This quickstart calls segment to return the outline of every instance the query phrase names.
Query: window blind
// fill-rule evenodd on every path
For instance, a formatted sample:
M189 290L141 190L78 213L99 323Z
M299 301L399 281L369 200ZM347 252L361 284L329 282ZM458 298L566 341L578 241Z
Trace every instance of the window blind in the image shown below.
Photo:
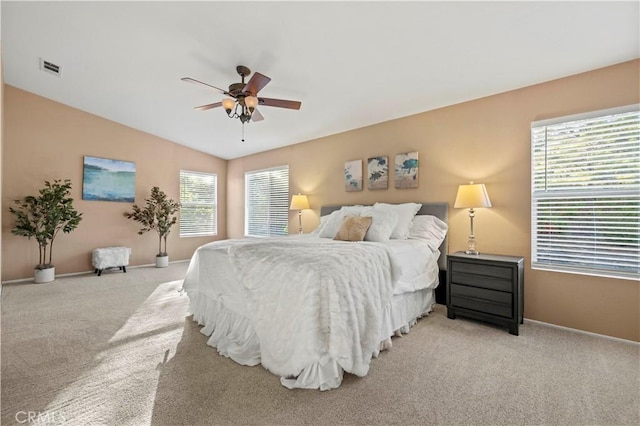
M288 234L289 202L289 169L287 165L270 169L249 172L245 173L245 235L262 237L284 235Z
M217 175L213 174L180 170L180 201L181 205L180 220L180 237L212 235L217 235Z
M638 105L532 124L532 268L616 277L640 278L640 116Z

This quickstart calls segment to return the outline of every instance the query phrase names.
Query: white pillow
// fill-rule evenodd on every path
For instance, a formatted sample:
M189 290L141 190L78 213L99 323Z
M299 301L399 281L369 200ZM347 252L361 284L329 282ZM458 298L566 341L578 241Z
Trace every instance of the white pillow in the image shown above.
M362 204L353 206L344 206L328 215L322 217L327 217L326 222L319 232L319 237L324 238L334 238L342 224L344 217L349 216L360 216L360 213L363 208Z
M342 213L343 217L350 216L361 216L361 212L365 206L361 205L355 205L353 206L345 206L341 207L340 212Z
M388 241L398 221L398 217L396 213L390 210L378 209L371 207L364 207L361 212L361 216L368 216L372 217L372 222L365 236L364 240L367 241L381 242Z
M391 235L391 239L407 239L409 235L409 231L412 225L413 219L421 208L421 204L415 203L392 204L380 203L374 203L374 209L382 209L395 212L398 217L398 221Z
M320 233L323 228L326 224L327 220L330 215L327 215L320 217L320 222L318 226L311 232L311 234L316 235Z
M326 218L324 224L319 232L319 237L324 238L334 238L340 227L342 223L343 216L340 210L334 210L331 214L323 216L321 219L321 224L323 218Z
M433 252L437 250L445 237L448 229L448 225L437 217L430 215L419 215L414 217L408 239L414 239L426 241Z

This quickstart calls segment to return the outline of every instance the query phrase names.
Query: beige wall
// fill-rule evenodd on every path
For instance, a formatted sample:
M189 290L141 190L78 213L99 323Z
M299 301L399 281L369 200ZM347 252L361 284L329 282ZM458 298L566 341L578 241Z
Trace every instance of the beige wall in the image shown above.
M305 232L317 226L320 206L325 204L421 201L446 201L452 207L458 185L472 180L486 184L493 205L492 209L479 209L476 215L475 228L479 251L490 253L521 255L525 257L525 317L532 319L640 342L640 286L638 282L531 270L530 265L530 125L533 121L630 104L639 103L639 60L610 67L359 129L255 155L228 161L228 237L242 237L244 218L244 172L284 164L290 167L290 191L308 194L313 211L305 211L303 217ZM345 193L343 185L343 167L345 161L385 155L392 161L396 153L419 150L420 168L418 189L394 189L392 177L389 190ZM469 231L468 210L450 208L450 252L464 249ZM295 211L290 217L290 229L297 229Z
M138 224L123 217L122 213L131 208L131 203L82 200L83 155L136 162L136 203L143 204L153 186L158 186L172 198L179 201L179 173L181 169L214 173L218 175L218 199L220 206L218 217L218 239L226 238L226 161L188 148L9 86L4 85L4 152L2 164L2 247L2 281L33 277L33 267L38 263L38 250L36 241L12 235L10 230L14 224L14 217L6 212L12 200L36 193L46 180L70 178L73 185L72 195L76 209L83 213L83 219L78 228L70 234L61 234L56 238L53 259L57 274L91 271L91 253L94 248L120 245L132 248L131 265L149 264L154 263L158 245L157 233L152 232L137 236ZM195 248L214 239L210 237L180 238L177 225L169 235L167 249L171 261L189 259Z
M3 125L4 107L4 81L2 60L2 56L1 43L0 44L0 176L2 176L3 148L3 137L4 129ZM0 239L0 278L2 275L2 239ZM0 209L0 223L2 222L3 212L4 209ZM0 185L0 199L2 199L2 185ZM1 281L0 286L1 288Z

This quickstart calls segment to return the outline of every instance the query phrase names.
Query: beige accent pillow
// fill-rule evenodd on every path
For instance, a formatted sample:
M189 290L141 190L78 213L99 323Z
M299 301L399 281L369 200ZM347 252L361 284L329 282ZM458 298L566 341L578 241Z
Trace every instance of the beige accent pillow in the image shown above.
M366 216L346 216L343 220L339 229L334 238L334 240L349 241L363 241L364 237L372 222L372 217Z

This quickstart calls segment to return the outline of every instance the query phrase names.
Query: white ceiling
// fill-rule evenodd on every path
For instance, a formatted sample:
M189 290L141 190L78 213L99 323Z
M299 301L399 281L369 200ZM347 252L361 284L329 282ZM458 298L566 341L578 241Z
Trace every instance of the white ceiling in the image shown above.
M5 83L97 115L225 159L231 159L441 107L606 66L640 57L639 2L234 2L16 2L4 0L1 6L1 40ZM302 101L300 111L261 106L264 121L245 124L245 143L241 142L241 122L228 118L221 108L195 112L192 107L222 100L220 93L180 81L184 75L224 88L240 79L234 68L240 63L273 79L261 92L260 96ZM39 57L63 67L61 78L39 70Z

